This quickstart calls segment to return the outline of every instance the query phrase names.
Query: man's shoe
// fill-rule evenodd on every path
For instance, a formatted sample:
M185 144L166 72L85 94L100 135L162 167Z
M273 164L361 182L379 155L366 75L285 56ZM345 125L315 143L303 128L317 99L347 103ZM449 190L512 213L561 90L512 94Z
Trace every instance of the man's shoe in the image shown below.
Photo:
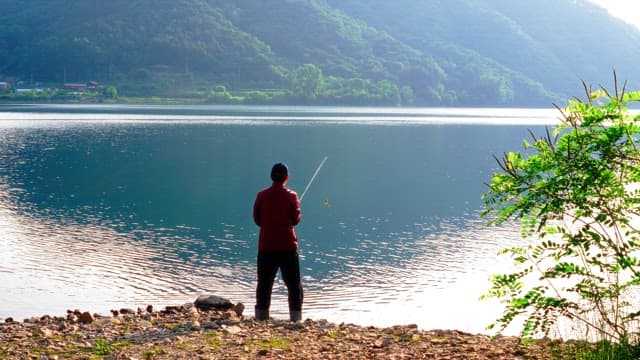
M256 321L264 321L269 320L269 310L267 309L255 309L255 317Z
M300 322L302 319L302 312L300 311L290 311L290 320L293 322Z

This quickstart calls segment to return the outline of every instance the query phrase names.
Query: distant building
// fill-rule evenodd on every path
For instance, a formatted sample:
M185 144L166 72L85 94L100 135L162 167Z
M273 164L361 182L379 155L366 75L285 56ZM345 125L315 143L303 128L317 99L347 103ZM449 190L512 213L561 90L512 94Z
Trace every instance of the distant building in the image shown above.
M63 85L63 89L67 90L80 91L84 91L88 89L88 87L86 83L66 83L64 84Z
M19 88L14 91L19 94L28 93L34 91L37 93L39 93L43 92L43 89L41 88Z
M84 83L64 83L63 85L63 89L72 91L81 92L89 90L94 90L98 89L99 83L94 81L90 81L92 82Z

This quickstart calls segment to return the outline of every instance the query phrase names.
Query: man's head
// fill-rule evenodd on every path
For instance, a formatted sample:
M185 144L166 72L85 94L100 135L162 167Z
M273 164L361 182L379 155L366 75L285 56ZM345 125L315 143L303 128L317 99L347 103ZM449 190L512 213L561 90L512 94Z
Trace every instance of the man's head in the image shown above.
M271 178L274 182L281 183L285 183L288 178L288 169L286 165L281 163L277 163L272 167L271 174Z

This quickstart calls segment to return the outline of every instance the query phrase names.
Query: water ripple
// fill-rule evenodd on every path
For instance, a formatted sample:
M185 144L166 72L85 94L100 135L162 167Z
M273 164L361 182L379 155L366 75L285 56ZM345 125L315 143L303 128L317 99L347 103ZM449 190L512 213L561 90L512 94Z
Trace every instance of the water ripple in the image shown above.
M86 108L72 115L64 106L55 115L38 114L30 107L19 116L0 113L0 243L0 318L63 313L69 306L105 313L112 307L178 304L191 301L200 293L212 293L245 303L251 310L255 295L255 261L257 229L250 221L250 206L254 193L246 197L247 189L258 189L257 174L244 168L262 168L257 158L265 157L265 149L303 138L294 151L336 151L305 202L304 219L300 227L301 261L305 292L305 316L380 326L414 322L425 328L455 328L480 333L497 312L493 304L478 304L478 296L487 288L489 275L508 265L496 259L498 248L512 244L520 236L516 226L488 230L478 219L477 209L467 203L475 191L439 194L442 185L455 185L468 175L453 173L474 166L472 176L488 172L476 157L454 169L447 159L432 163L438 154L462 148L446 141L458 128L442 131L442 127L434 127L432 141L423 140L426 131L393 131L407 148L389 150L390 129L326 127L316 134L311 127L289 130L281 143L264 134L268 129L217 127L216 122L277 122L288 116L285 108L266 117L244 113L207 114L193 108L191 115L144 114L148 109L133 109L124 116L93 113L105 110ZM391 123L456 123L456 118L487 118L490 114L479 110L438 120L438 113L390 113L377 109L364 110L346 118L335 108L317 116L298 109L292 113L305 119L288 119L288 123L333 121ZM288 316L285 286L279 278L274 286L273 313L277 318ZM391 166L390 173L409 173L390 186L376 175L380 165ZM459 155L459 160L488 150L494 140L488 142ZM359 189L372 182L382 189L372 200L373 190ZM332 197L330 206L312 207L324 201L313 197ZM272 140L271 146L254 145L254 138ZM450 209L461 197L466 201L461 208ZM291 146L284 146L278 156L291 154ZM249 149L236 157L229 149ZM323 182L336 182L333 187L323 186ZM513 135L499 131L508 140ZM247 183L236 187L239 178ZM309 160L301 159L299 169ZM342 141L332 142L340 134Z

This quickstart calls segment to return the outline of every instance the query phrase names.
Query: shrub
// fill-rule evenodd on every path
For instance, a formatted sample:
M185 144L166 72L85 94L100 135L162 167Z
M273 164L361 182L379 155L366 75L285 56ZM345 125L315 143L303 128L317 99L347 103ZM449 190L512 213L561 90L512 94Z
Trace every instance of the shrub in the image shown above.
M560 109L560 124L546 131L544 136L538 137L531 131L532 141L523 143L524 152L510 152L497 159L501 171L493 175L488 190L483 196L485 207L483 215L492 224L500 224L510 220L519 220L523 236L530 240L530 245L505 249L501 253L512 255L516 268L512 273L493 275L491 288L483 298L500 298L504 305L504 313L489 327L502 331L516 319L523 320L521 335L525 340L541 334L548 335L552 325L560 318L567 318L584 326L588 331L595 332L603 339L622 344L635 343L638 332L637 321L640 314L640 303L632 299L640 284L640 261L637 257L640 247L640 142L640 116L634 116L625 108L629 103L640 101L640 92L625 92L625 86L620 90L614 73L615 92L611 93L602 87L595 91L583 83L588 100L570 100L566 109Z

